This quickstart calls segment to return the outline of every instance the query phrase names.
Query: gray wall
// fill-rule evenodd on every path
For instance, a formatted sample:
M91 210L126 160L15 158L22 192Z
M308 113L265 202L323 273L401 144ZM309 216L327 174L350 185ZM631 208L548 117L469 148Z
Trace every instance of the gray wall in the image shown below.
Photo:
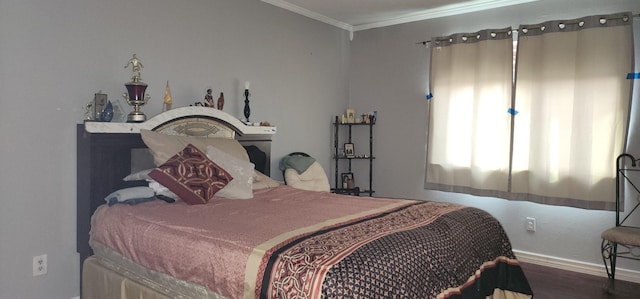
M75 249L75 197L76 179L75 124L83 120L83 106L101 89L112 100L119 99L131 74L124 66L133 53L137 53L144 66L142 77L149 85L150 103L142 108L149 117L160 113L165 83L169 80L176 108L202 99L206 88L225 92L227 113L241 117L243 103L240 95L245 81L252 81L251 119L269 121L278 126L278 134L274 137L272 169L276 169L279 158L292 151L304 151L313 155L330 171L331 119L349 105L359 112L377 110L379 115L376 131L374 182L377 195L453 201L481 207L495 215L505 226L515 248L529 252L591 263L599 263L599 233L613 222L613 213L574 209L426 191L422 189L424 177L426 57L427 49L414 43L437 35L627 10L640 12L638 1L542 1L516 7L357 32L352 42L344 31L254 0L114 0L110 1L88 0L0 0L0 166L0 195L0 298L70 298L78 295L78 261ZM49 271L46 276L31 277L32 256L48 253ZM524 233L524 216L535 216L538 220L538 233ZM275 170L273 177L280 179L280 174Z
M600 251L600 233L615 223L615 213L602 211L590 211L573 208L541 205L528 202L514 202L493 198L467 196L423 189L425 160L426 130L426 102L425 97L428 79L428 49L417 42L429 40L433 37L462 32L471 32L491 28L517 27L521 24L533 24L546 21L625 11L640 12L640 1L607 1L591 0L569 1L543 0L527 4L458 16L423 21L377 29L356 32L352 42L350 76L350 105L358 111L377 110L379 114L376 129L374 184L378 196L387 196L455 202L478 207L488 211L498 218L506 229L515 249L532 254L544 260L548 257L558 261L566 259L579 266L594 266L604 273ZM537 217L537 233L528 233L525 229L525 220L527 216ZM639 132L633 123L635 132L630 143L637 154L640 149L636 136ZM637 263L626 263L621 264L637 272L640 268ZM636 54L639 47L638 21L636 17ZM636 99L640 85L636 83Z
M348 32L255 0L57 0L0 0L0 166L0 298L70 298L78 295L79 268L76 250L76 124L83 120L83 107L100 89L112 100L120 99L131 76L131 68L123 68L134 52L143 63L142 80L149 84L150 103L141 109L150 117L160 112L166 81L170 82L175 108L203 100L206 87L213 88L215 96L223 90L226 100L225 111L241 118L243 104L241 96L245 81L251 81L251 121L268 121L278 126L278 134L274 137L272 169L277 169L278 159L292 151L307 151L329 167L330 117L343 111L348 94L347 73L350 45ZM32 256L48 253L48 275L32 277ZM132 109L121 101L128 114ZM274 170L274 178L282 177Z

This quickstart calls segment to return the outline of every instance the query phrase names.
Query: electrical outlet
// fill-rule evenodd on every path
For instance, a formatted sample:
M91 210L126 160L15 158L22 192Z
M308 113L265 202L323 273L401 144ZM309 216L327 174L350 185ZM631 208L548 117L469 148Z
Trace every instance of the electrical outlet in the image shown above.
M536 230L536 219L533 217L526 217L526 230L531 232L535 232Z
M44 255L34 256L33 259L33 276L37 276L47 274L47 254L42 254Z

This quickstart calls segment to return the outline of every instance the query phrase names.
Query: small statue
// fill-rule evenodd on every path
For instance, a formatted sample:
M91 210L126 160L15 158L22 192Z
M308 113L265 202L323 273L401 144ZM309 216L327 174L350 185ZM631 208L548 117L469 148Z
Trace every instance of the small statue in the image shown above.
M84 108L85 110L85 119L83 120L87 120L89 121L94 120L93 102L89 102L91 103L87 103Z
M219 110L223 110L224 104L224 96L223 92L221 92L219 97L217 101L217 109Z
M138 82L141 80L140 73L141 69L144 67L141 63L141 61L137 58L136 54L133 54L133 56L128 62L125 66L126 69L129 65L132 65L133 76L132 79L133 82Z
M215 106L214 101L212 95L212 89L208 89L207 88L206 93L204 100L204 106L214 108Z

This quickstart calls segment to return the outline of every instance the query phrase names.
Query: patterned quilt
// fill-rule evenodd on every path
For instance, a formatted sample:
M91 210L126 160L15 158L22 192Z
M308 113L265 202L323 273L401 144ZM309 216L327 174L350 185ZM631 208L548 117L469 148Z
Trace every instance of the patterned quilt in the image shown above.
M271 249L262 257L257 285L253 294L246 294L245 298L456 298L484 298L494 293L494 288L526 295L532 294L530 287L512 252L508 238L499 223L487 213L479 209L439 203L415 203L382 213L362 218L291 239Z

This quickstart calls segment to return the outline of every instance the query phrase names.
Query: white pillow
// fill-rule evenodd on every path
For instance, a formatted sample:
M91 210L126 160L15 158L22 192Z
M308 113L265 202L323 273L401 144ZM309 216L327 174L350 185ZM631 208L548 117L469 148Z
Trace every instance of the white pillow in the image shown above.
M253 198L253 190L252 186L253 182L253 177L255 166L253 163L238 159L215 147L208 144L207 149L207 156L212 161L228 172L233 178L228 184L214 195L230 199L249 199Z
M123 179L125 181L129 181L146 180L148 183L148 187L152 189L157 195L162 195L166 196L175 200L180 200L179 196L172 192L166 187L156 181L149 176L149 173L155 169L147 169L143 170L130 174Z
M284 177L287 184L295 188L312 191L330 192L330 187L327 175L321 165L316 161L315 161L302 174L298 174L296 169L291 168L287 168L284 173Z
M277 187L281 185L282 185L282 183L277 181L266 175L256 170L254 171L253 180L253 190L257 190L262 189Z
M157 195L162 195L170 198L176 200L181 200L180 197L158 182L150 178L150 179L147 180L149 184L149 188L151 188L156 194Z
M151 188L142 186L133 187L117 190L108 195L105 200L109 206L111 206L117 203L124 203L135 204L148 201L155 200L155 192Z
M150 168L152 169L146 169L133 173L130 174L124 178L122 179L125 181L130 181L145 180L149 180L151 179L148 174L155 168Z
M236 158L249 162L249 157L243 146L236 139L218 138L211 138L173 135L169 135L157 132L141 129L140 134L145 145L149 148L154 160L155 166L160 166L177 153L183 150L190 143L205 154L207 146L213 146Z

